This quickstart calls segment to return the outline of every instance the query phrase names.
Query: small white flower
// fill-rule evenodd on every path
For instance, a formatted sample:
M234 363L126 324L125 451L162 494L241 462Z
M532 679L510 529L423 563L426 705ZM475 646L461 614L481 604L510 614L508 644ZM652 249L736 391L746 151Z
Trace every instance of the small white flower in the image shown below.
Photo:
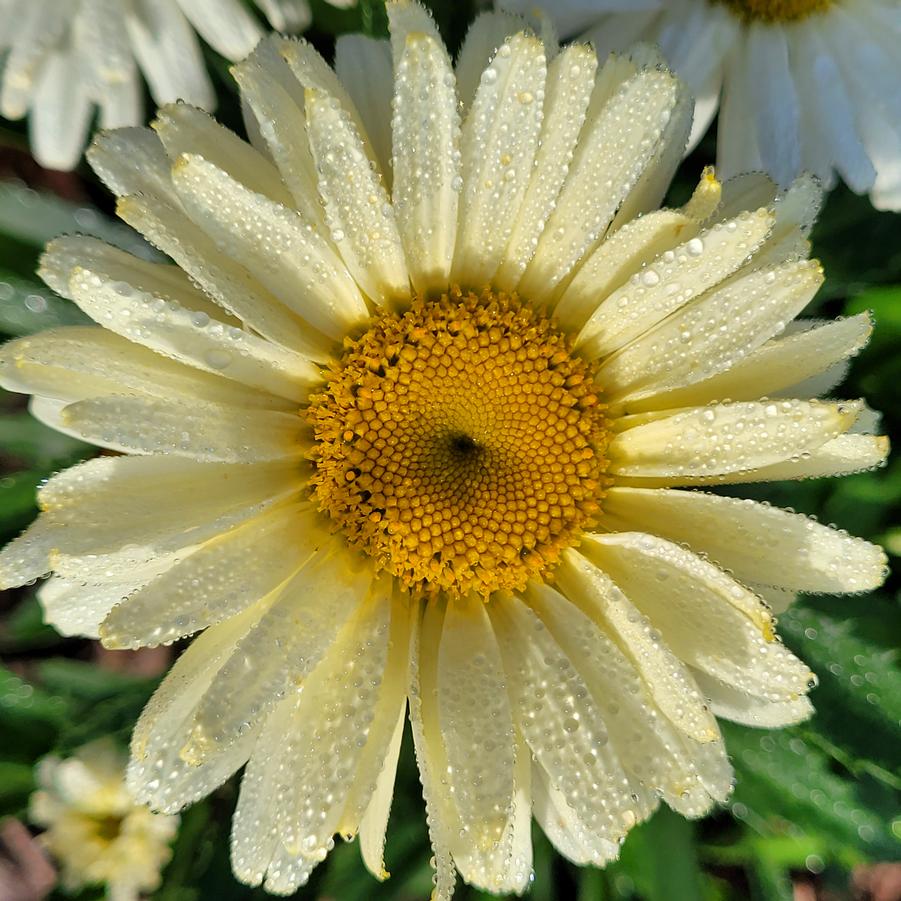
M827 187L833 184L837 173L856 193L869 193L876 208L901 210L901 104L897 88L901 80L901 5L895 0L667 0L611 13L611 0L502 0L505 8L526 13L540 7L556 22L562 35L569 37L587 28L584 37L593 41L601 57L641 41L659 45L670 66L685 80L697 100L692 142L700 138L719 109L717 173L726 178L746 171L765 170L783 187L804 170L818 176Z
M30 820L46 828L40 839L61 865L63 887L71 891L95 884L105 884L110 901L135 901L144 892L151 891L159 886L161 870L171 857L170 843L178 828L179 817L154 813L146 807L135 803L125 785L125 757L108 738L84 746L70 758L46 757L37 766L38 789L30 799Z
M0 89L0 113L8 119L20 119L28 113L33 155L43 167L71 170L80 160L96 106L101 129L143 124L144 118L140 71L146 79L155 102L160 105L180 99L211 111L217 102L195 32L229 60L238 61L251 52L264 32L240 0L0 0L0 49L8 51ZM257 0L275 30L293 32L305 29L311 20L307 0Z

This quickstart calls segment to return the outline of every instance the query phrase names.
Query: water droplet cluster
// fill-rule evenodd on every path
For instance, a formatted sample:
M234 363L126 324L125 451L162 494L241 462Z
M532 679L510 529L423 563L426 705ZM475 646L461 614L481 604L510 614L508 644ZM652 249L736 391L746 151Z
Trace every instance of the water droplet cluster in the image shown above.
M353 545L367 551L380 567L399 577L408 588L429 594L443 590L459 595L474 591L485 596L497 590L519 588L554 564L564 548L573 544L598 513L606 460L604 454L607 433L590 363L572 354L567 338L549 320L514 298L485 291L481 296L454 290L435 301L416 300L407 312L382 314L359 340L348 340L340 363L329 376L326 390L312 399L306 415L315 432L313 488L320 506L343 530Z

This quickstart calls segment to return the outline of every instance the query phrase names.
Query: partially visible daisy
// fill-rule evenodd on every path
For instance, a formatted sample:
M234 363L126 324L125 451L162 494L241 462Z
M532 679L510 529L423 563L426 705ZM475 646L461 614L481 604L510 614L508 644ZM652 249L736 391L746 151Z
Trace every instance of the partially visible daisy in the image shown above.
M502 0L505 7L522 11L540 7L557 22L564 36L576 35L571 16L578 12L580 27L586 27L586 12L594 7L594 23L582 36L594 43L600 56L630 47L637 40L659 45L670 65L686 82L697 100L692 140L700 138L719 109L717 168L722 177L763 169L784 187L801 172L814 173L828 188L839 175L855 193L869 193L876 208L901 210L901 102L897 91L901 78L901 5L895 0L665 0L656 10L632 7L629 11L610 14L607 0Z
M62 170L72 169L81 157L96 107L101 129L143 124L143 90L139 75L139 68L157 105L181 99L211 111L217 102L195 32L222 55L236 62L251 52L264 32L240 0L0 0L0 49L7 52L0 90L0 114L9 119L21 119L28 113L33 155L43 167ZM307 27L311 18L307 0L256 0L275 30L294 33Z
M887 449L862 401L824 399L871 330L867 316L792 324L822 283L821 266L805 257L820 193L809 179L780 194L762 175L723 185L708 171L685 207L657 210L688 136L692 105L681 83L646 51L600 63L589 46L548 47L519 22L486 15L474 23L455 67L423 7L401 0L388 4L391 43L355 36L338 40L335 71L304 41L270 38L234 71L255 123L253 147L184 103L163 109L152 130L128 129L99 136L88 158L119 198L118 213L175 262L150 264L88 237L53 241L40 273L102 326L58 330L10 342L0 353L0 383L33 396L32 412L57 428L116 451L55 476L40 489L41 518L0 554L0 586L54 574L39 592L48 620L65 633L98 635L110 648L164 644L198 633L144 711L133 736L129 783L140 800L172 812L208 793L246 763L233 829L232 864L240 880L291 895L341 837L358 836L366 866L384 879L383 849L401 737L409 714L427 807L440 900L452 894L456 874L490 892L524 891L530 881L532 816L570 860L600 865L616 856L625 833L662 803L693 817L729 796L732 774L715 715L770 728L809 717L812 672L777 640L774 615L799 592L862 592L882 581L883 551L797 514L703 490L710 485L836 475L880 464Z
M73 756L64 759L54 756L44 758L37 766L38 789L30 799L30 820L46 829L39 838L60 864L63 887L70 891L97 884L105 884L110 901L133 901L159 886L161 870L171 857L170 843L178 829L179 817L151 812L146 806L136 804L125 785L125 757L108 738L83 746Z

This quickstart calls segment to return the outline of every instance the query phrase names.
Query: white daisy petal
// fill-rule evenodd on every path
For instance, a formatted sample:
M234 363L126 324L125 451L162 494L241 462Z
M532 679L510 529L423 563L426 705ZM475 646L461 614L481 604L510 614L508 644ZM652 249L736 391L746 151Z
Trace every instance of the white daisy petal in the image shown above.
M676 312L604 362L598 376L611 402L626 402L673 388L702 381L730 368L784 328L811 300L823 281L822 268L815 261L798 261L751 271L747 275L739 276Z
M872 330L872 323L868 314L859 314L848 318L824 323L774 339L739 360L731 367L697 383L661 393L648 401L630 403L630 409L640 410L645 406L671 408L703 404L728 398L737 401L748 400L779 393L793 394L792 388L814 378L826 368L837 365L860 350L865 344Z
M304 318L311 325L334 339L367 319L367 309L358 289L329 245L292 210L244 187L208 161L199 156L183 155L173 168L173 183L188 213L227 255L235 259L284 305Z
M241 59L253 50L261 36L261 31L253 17L243 5L232 0L178 0L180 7L202 38L224 56L233 60Z
M310 512L299 505L294 504L266 512L201 545L157 578L120 597L121 602L105 617L100 632L105 646L117 648L166 644L229 618L272 592L296 571L299 562L314 554L324 537Z
M261 607L255 607L205 632L178 660L143 711L132 736L132 758L127 771L128 785L137 800L166 812L174 812L215 789L247 760L256 737L252 730L230 746L223 746L202 765L188 765L179 755L190 728L192 712L216 678L243 633L257 622L262 612Z
M694 670L694 676L699 687L709 701L712 711L719 717L753 727L770 729L781 728L808 720L813 713L813 707L808 698L804 696L782 701L774 701L761 698L747 692L738 690L699 670Z
M180 99L212 111L216 104L215 92L206 71L198 41L176 0L136 0L127 11L127 27L135 55L147 79L151 94L157 104L170 103Z
M388 41L374 39L364 35L344 34L337 38L335 48L335 70L359 113L377 160L389 187L394 175L391 165L392 150L391 127L391 107L394 88L390 45Z
M100 446L131 453L167 453L199 460L241 463L251 463L299 456L307 447L300 437L301 422L295 414L267 411L243 411L238 417L234 408L227 405L208 402L115 396L82 400L64 407L61 412L61 422L69 432Z
M71 468L45 482L38 496L43 515L24 533L0 552L0 581L6 588L33 580L53 568L62 573L84 572L85 581L90 581L88 568L103 572L111 565L105 554L121 553L120 571L128 572L136 564L206 539L256 513L292 490L292 474L297 464L281 462L251 466L231 464L197 464L177 458L120 458L102 457ZM72 558L71 570L66 567L66 558Z
M310 145L318 174L319 192L323 200L332 238L351 273L370 298L381 303L407 296L409 292L408 278L402 245L392 207L377 174L370 167L368 157L353 123L336 98L308 87L305 96L307 123Z
M508 248L495 280L503 290L514 290L534 252L541 233L553 208L568 171L585 118L597 68L597 59L591 48L583 45L571 45L553 59L548 66L545 94L545 108L534 166L520 209L516 217Z
M551 783L566 795L576 813L593 835L615 842L637 821L630 795L630 783L614 750L609 747L605 720L576 669L535 614L521 600L507 595L492 604L489 610L493 627L503 655L508 688L516 723L537 762L547 770Z
M753 501L689 491L615 487L610 490L604 502L604 527L612 530L645 531L691 547L711 559L743 581L762 581L795 591L840 593L870 590L882 582L886 563L884 552L877 546L822 525L807 517Z
M771 618L761 601L716 567L675 544L641 533L621 533L614 535L590 535L579 550L610 576L659 631L664 641L683 661L737 689L774 701L792 700L807 693L812 679L810 671L775 638ZM663 597L658 588L661 580L666 580L667 592Z
M661 416L617 434L608 448L612 472L622 476L665 477L674 484L708 477L726 477L720 481L735 481L733 475L788 461L814 451L849 428L861 410L858 402L830 403L814 401L782 400L715 404L705 407L670 413L665 411Z
M546 63L543 45L537 38L519 32L502 45L483 75L462 129L462 182L457 240L453 268L453 280L472 286L480 286L491 279L500 264L532 174L542 120L546 73Z
M342 626L354 613L362 598L367 596L372 577L371 571L350 556L333 538L288 582L266 600L265 611L254 627L243 636L195 711L190 737L181 752L183 760L195 766L242 736L270 710L279 696L305 677L325 654ZM249 668L256 675L250 681L245 677Z
M642 71L626 81L586 124L567 177L537 248L519 286L521 293L537 303L549 300L579 261L594 248L607 229L616 211L653 157L655 146L678 99L679 89L675 80L666 72Z
M86 141L91 115L91 104L86 88L81 78L79 62L72 50L54 52L46 62L36 83L33 101L34 106L30 121L30 130L35 158L46 168L70 170L76 165Z
M307 388L320 382L319 370L312 362L224 322L222 318L213 318L204 311L192 311L171 300L141 290L128 283L110 278L104 271L75 268L70 277L68 291L81 308L106 328L161 353L204 371L215 373L293 400Z
M187 154L203 157L211 165L222 171L249 190L263 195L276 203L291 204L291 197L276 168L258 153L251 145L240 139L230 130L219 124L205 111L184 103L162 106L151 126L159 137L173 165Z
M761 209L715 225L675 248L664 252L658 259L650 263L600 304L579 333L577 340L586 353L596 356L609 354L639 336L706 290L711 288L736 271L763 242L772 229L775 220L772 211Z
M673 808L689 816L696 816L709 810L714 800L724 800L730 791L729 779L708 778L707 761L716 757L716 751L701 751L706 746L722 749L722 741L712 717L704 712L710 725L701 744L676 730L661 714L655 705L659 696L652 699L653 681L647 678L643 681L628 657L588 610L583 612L556 592L546 587L530 591L529 598L536 611L582 675L604 713L611 740L632 782L635 814L642 819L655 810L658 794ZM552 796L556 808L567 819L577 838L601 860L610 853L604 841L600 841L567 815L566 809ZM692 693L699 694L689 674Z
M456 237L460 163L459 149L460 129L453 71L444 46L429 35L410 33L397 64L396 88L393 105L393 167L394 175L393 202L414 288L423 295L431 289L439 291L447 288Z
M448 605L439 648L437 673L439 721L444 739L448 765L447 774L462 829L469 834L466 841L481 850L501 845L514 800L514 749L512 715L504 687L503 663L485 606L479 599Z
M423 614L418 611L418 601L413 608L413 616L417 619L411 632L409 701L410 721L419 774L423 790L429 836L434 858L435 877L433 898L437 901L450 901L454 891L456 875L451 849L456 819L442 774L446 768L438 724L436 671L441 628L444 611L437 605L425 605Z
M93 169L110 190L119 195L151 193L171 201L174 197L170 175L170 164L164 148L157 135L148 128L121 128L111 132L102 132L97 135L87 152L88 159Z
M470 106L475 96L485 69L494 58L498 50L511 37L524 30L525 24L524 19L499 11L484 11L477 16L469 28L457 58L456 69L459 96L464 109Z
M685 667L660 641L660 637L605 573L590 564L586 558L573 551L567 551L559 575L561 589L572 602L597 622L602 623L607 633L617 642L644 680L656 704L677 728L696 741L703 742L714 740L718 734L714 720L703 706L702 699Z
M242 98L252 111L257 120L266 123L266 144L284 182L291 193L296 210L306 222L321 232L326 232L324 215L318 201L317 178L307 135L304 108L303 89L280 52L280 39L264 39L249 57L232 69L232 74L241 88Z

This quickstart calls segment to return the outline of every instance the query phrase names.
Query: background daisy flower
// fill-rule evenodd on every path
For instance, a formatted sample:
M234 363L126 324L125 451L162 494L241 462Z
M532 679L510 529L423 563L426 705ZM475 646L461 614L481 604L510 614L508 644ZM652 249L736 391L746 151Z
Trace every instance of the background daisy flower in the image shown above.
M366 867L384 879L383 847L404 720L411 722L435 855L437 898L452 894L456 873L487 891L523 891L530 881L533 815L559 851L578 864L611 861L628 830L664 803L690 817L729 797L733 776L715 717L775 727L807 718L813 673L776 638L774 616L800 591L868 591L883 579L883 551L798 514L712 492L710 486L841 474L879 465L887 450L862 402L822 400L871 331L867 316L790 325L821 285L820 265L805 258L820 193L808 179L781 193L759 175L724 185L708 170L684 206L657 209L689 135L692 105L682 84L646 51L600 63L587 45L557 50L503 16L477 19L453 67L429 15L414 2L390 3L391 43L355 36L338 41L335 71L304 41L270 38L233 71L254 118L253 147L185 103L163 108L152 130L128 129L102 134L88 156L119 199L118 213L175 262L150 263L88 237L59 238L42 258L42 277L103 326L56 330L7 344L0 355L2 385L32 395L32 412L53 427L118 452L59 473L40 489L41 518L0 555L0 583L17 585L53 571L40 593L47 617L62 633L98 636L109 648L157 645L199 633L147 706L134 732L128 781L139 800L170 813L206 795L247 762L234 822L231 859L239 880L287 895L303 885L339 836L358 837Z
M557 22L566 37L582 32L603 58L609 51L626 49L638 40L658 45L669 63L698 100L691 143L698 141L718 111L717 168L722 177L763 169L785 188L801 171L816 174L827 187L839 176L857 193L868 193L877 209L901 210L901 114L895 88L901 76L897 47L901 39L901 6L892 0L665 0L652 10L642 6L609 14L606 2L504 0L503 7L524 12L538 7ZM594 22L586 21L593 8Z
M215 109L216 99L195 31L220 54L233 61L244 58L264 34L258 22L239 0L4 0L0 5L0 48L7 51L0 89L0 114L9 119L21 119L28 114L33 155L45 168L72 170L81 157L96 108L101 129L137 125L145 121L143 88L138 71L146 78L153 100L160 105L180 99L209 110ZM289 32L304 30L311 20L307 0L259 0L258 4L275 30Z
M39 838L61 866L61 881L66 890L72 892L95 884L106 884L108 897L114 901L135 901L145 893L159 887L161 870L171 857L170 843L176 834L179 817L151 812L147 807L135 803L125 785L125 757L109 739L91 743L65 759L54 756L44 758L37 766L38 789L30 799L30 820L46 829Z

